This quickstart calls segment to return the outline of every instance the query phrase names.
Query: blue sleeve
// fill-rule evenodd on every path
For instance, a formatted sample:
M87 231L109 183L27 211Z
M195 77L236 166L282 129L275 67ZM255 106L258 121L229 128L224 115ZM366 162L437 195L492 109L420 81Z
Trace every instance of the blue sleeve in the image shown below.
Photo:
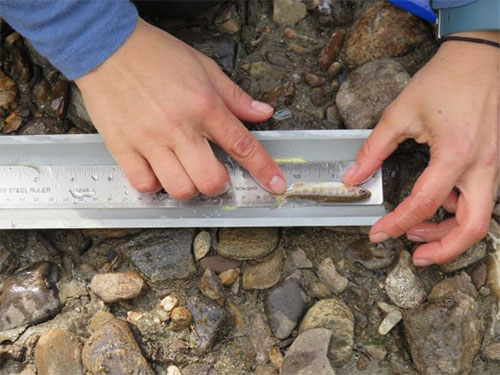
M129 0L0 0L0 16L13 28L30 41L34 48L45 57L69 79L79 78L95 68L103 62L120 47L132 32L136 24L138 16L135 6Z
M391 3L399 7L408 11L413 14L430 22L435 22L437 18L435 13L433 12L432 8L437 9L451 8L464 6L472 3L478 0L432 0L432 7L431 6L431 0L387 0Z

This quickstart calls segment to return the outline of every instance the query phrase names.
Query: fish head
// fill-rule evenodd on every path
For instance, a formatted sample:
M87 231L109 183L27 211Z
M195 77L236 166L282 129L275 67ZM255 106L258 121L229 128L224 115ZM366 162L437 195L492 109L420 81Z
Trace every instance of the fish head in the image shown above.
M361 199L367 199L371 197L371 193L370 190L367 189L362 187L359 187L358 190L359 195L363 198Z

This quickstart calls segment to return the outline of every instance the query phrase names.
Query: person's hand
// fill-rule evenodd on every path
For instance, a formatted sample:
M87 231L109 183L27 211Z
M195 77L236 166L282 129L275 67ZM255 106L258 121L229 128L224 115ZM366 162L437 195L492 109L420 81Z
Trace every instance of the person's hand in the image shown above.
M384 113L380 121L361 149L354 165L343 177L346 184L358 184L370 176L395 149L399 143L409 138L430 145L430 163L416 182L410 196L393 211L382 218L371 228L370 238L374 243L406 234L409 239L416 242L427 242L416 249L412 259L417 266L446 263L486 236L497 193L499 170L500 51L496 47L460 41L449 41L442 44L438 52L426 66L414 76L410 83ZM438 223L424 222L441 206L456 216ZM500 34L496 32L476 32L456 34L499 41ZM460 190L459 196L453 190L454 186Z
M253 100L228 78L219 68L215 62L177 39L139 19L135 30L124 44L99 67L76 81L81 91L90 116L112 155L122 168L134 188L141 192L154 192L164 187L174 199L189 199L199 192L209 195L220 195L229 189L229 179L225 169L212 152L208 140L215 142L235 160L248 170L265 189L275 193L284 193L286 186L283 175L276 164L238 119L257 122L267 120L274 110L269 105Z

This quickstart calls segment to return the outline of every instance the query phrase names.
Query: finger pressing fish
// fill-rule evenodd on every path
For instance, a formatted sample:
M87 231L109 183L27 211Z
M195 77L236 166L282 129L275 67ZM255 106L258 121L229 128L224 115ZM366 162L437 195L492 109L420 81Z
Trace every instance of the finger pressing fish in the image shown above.
M290 200L310 200L318 202L353 202L369 199L372 193L367 189L363 187L351 185L346 185L340 182L311 182L305 183L301 182L297 182L290 185L290 186L285 193L277 197L275 203L275 208L281 206Z

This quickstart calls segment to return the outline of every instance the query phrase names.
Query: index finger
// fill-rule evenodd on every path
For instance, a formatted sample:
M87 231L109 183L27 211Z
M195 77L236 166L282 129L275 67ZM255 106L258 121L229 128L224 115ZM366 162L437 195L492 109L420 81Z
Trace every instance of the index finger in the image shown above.
M234 115L227 110L220 110L216 119L212 119L208 124L209 136L214 141L238 163L242 166L267 190L278 195L284 193L287 188L284 175L271 157L267 153L262 146Z

